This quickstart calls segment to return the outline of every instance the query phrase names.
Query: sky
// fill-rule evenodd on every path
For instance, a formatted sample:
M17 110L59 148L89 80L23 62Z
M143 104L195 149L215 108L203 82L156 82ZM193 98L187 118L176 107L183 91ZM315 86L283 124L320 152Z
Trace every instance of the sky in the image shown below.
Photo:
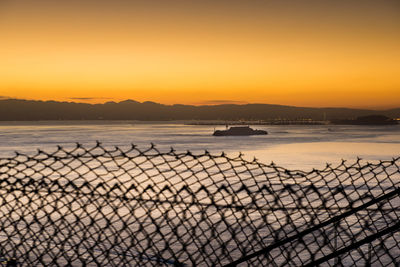
M195 105L233 103L262 103L317 107L343 107L380 109L400 107L400 0L348 0L344 1L252 0L148 0L144 1L126 0L34 0L0 0L0 99L11 98L99 103L129 99L140 101L152 101L165 104L191 104Z

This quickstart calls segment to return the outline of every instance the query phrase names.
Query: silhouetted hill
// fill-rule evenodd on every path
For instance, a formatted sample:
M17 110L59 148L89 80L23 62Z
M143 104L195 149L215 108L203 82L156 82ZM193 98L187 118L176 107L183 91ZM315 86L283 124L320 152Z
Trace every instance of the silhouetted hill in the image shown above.
M0 100L0 120L6 121L23 120L31 121L32 120L141 120L145 121L164 120L248 120L289 119L291 120L305 118L309 118L315 120L352 119L357 117L378 114L387 116L391 118L400 118L400 108L382 111L342 108L310 108L264 104L255 104L237 105L231 104L203 106L179 105L165 105L152 102L144 102L142 103L131 100L122 101L118 103L114 102L108 102L104 104L93 104L66 102L46 101L37 101L9 99L5 100Z

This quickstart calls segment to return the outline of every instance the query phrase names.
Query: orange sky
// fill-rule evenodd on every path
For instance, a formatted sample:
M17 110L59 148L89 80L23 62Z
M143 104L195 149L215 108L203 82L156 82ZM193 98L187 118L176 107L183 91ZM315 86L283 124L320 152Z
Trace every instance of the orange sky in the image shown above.
M220 0L184 1L172 0L168 1L86 0L53 1L47 0L1 0L0 8L0 98L15 98L88 102L102 102L129 99L170 104L265 103L304 106L331 106L373 108L400 107L400 2L395 0L303 1Z

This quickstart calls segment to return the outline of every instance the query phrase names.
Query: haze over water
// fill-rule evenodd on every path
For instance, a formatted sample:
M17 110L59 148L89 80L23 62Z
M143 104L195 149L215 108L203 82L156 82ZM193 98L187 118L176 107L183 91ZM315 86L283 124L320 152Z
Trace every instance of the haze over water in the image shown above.
M272 161L278 165L291 169L298 169L309 170L313 168L323 168L327 163L338 164L343 159L355 161L357 157L370 161L385 160L400 156L400 125L388 126L340 126L336 125L304 126L256 126L252 128L267 130L269 134L265 136L221 137L211 136L215 127L200 125L185 125L179 122L165 123L147 123L122 121L106 122L1 122L0 127L0 157L13 157L15 151L32 154L39 148L49 152L54 151L58 145L71 148L78 142L84 144L87 148L93 146L97 140L107 147L118 146L125 149L132 143L143 149L148 148L152 142L162 151L168 151L172 147L178 151L190 151L200 153L205 150L217 154L224 151L231 156L237 156L239 152L243 152L246 160L252 160L255 156L261 163L268 163ZM225 126L217 126L216 129L223 129Z

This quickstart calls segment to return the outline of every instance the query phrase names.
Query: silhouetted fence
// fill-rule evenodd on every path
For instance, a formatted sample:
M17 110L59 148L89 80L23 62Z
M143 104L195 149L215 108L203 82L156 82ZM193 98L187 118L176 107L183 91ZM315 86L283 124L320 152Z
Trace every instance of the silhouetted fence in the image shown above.
M93 147L77 146L71 149L59 148L53 152L39 151L33 156L18 154L14 157L0 159L0 261L4 265L43 266L152 266L156 265L187 266L301 266L365 266L394 266L400 263L400 179L399 158L372 164L359 160L350 164L343 162L335 167L328 165L322 170L314 170L309 172L288 170L277 166L245 161L241 155L232 158L222 155L184 153L173 151L161 152L153 146L143 151L133 146L129 149L105 148L98 144Z

